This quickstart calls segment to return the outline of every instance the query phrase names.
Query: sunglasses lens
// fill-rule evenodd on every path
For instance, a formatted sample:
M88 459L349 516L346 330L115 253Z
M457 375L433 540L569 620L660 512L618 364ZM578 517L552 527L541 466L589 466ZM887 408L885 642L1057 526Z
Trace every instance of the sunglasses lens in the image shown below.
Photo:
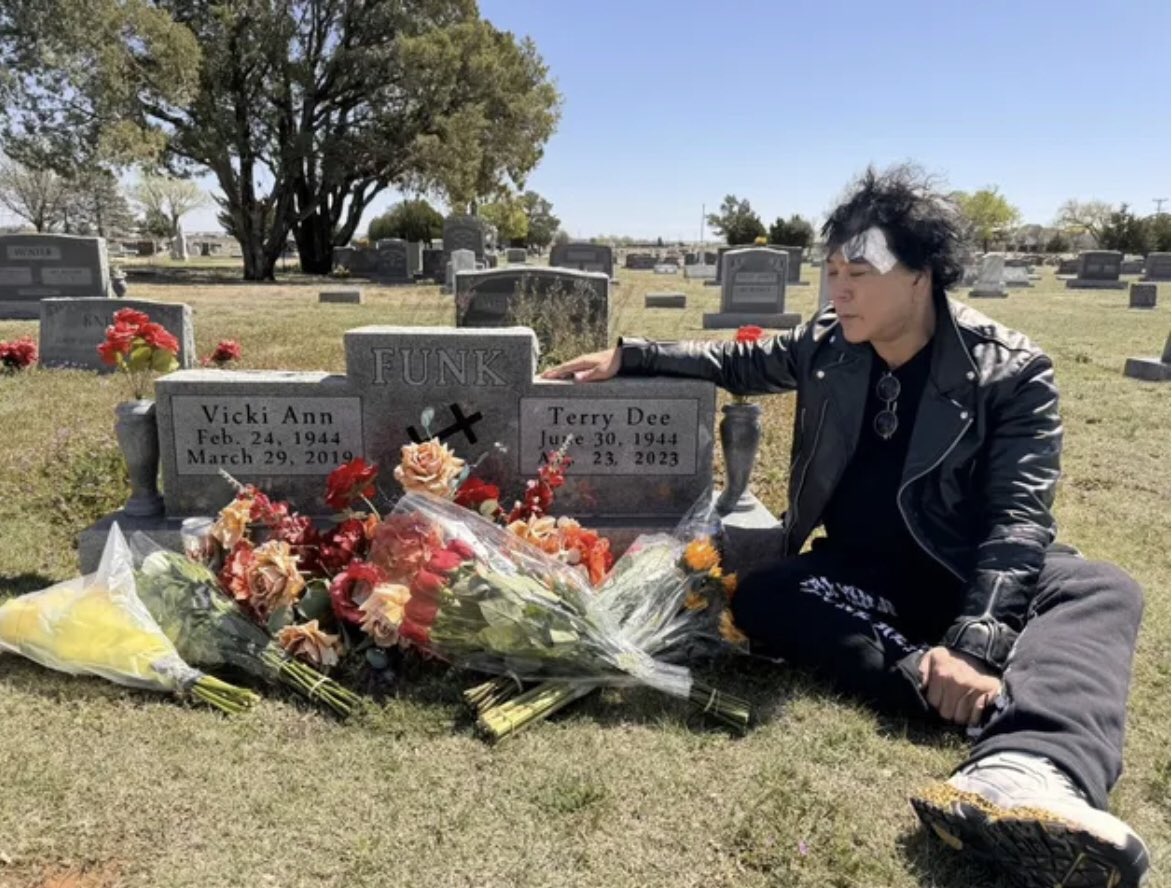
M886 374L879 379L876 386L876 393L881 400L888 401L892 401L898 398L900 394L900 384L898 378L890 374Z
M885 439L890 438L895 432L898 426L898 419L895 413L889 410L883 410L876 415L874 421L874 428L876 433L881 437Z

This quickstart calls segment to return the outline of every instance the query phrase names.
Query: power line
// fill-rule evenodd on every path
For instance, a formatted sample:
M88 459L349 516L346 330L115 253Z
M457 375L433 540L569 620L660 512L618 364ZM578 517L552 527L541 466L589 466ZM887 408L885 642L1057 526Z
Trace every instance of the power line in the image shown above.
M1157 215L1161 213L1163 208L1163 204L1167 203L1169 199L1167 198L1159 198L1157 199L1153 199L1153 201L1156 205L1156 213Z

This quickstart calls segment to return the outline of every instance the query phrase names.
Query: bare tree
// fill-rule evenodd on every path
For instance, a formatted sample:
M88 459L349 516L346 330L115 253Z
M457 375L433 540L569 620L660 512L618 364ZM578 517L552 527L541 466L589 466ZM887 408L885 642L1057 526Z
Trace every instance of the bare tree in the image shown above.
M1058 212L1057 225L1071 233L1089 233L1097 242L1115 209L1110 204L1100 200L1080 201L1072 199L1063 203Z
M132 199L141 206L147 218L166 219L169 224L169 230L167 236L174 237L178 235L181 218L188 213L208 203L208 197L193 180L159 176L146 176L130 189Z
M50 231L61 222L70 197L69 184L52 170L34 170L7 159L0 166L0 202L18 216L33 225L37 232Z

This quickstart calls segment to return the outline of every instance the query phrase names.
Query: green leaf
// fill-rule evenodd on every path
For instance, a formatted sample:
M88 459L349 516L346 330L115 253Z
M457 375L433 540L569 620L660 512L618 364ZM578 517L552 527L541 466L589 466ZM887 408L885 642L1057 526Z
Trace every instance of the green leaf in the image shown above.
M172 353L164 349L154 349L150 361L151 368L157 372L162 373L168 373L173 371L178 368L178 362Z
M293 614L292 609L286 606L274 611L267 621L267 628L270 634L274 635L281 629L292 624L293 620Z
M327 583L321 579L316 579L308 582L306 591L298 605L298 610L305 620L321 619L331 612L331 602Z
M144 344L134 347L131 351L127 363L128 370L131 372L141 372L146 370L150 367L153 349L149 346Z

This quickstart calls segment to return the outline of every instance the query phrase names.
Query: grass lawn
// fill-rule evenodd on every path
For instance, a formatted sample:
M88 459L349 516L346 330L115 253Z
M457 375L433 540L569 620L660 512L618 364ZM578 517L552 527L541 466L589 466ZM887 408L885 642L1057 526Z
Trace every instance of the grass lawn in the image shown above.
M1000 886L996 876L959 860L920 830L905 797L926 781L944 777L966 748L959 735L879 716L780 666L743 665L718 679L763 707L765 723L740 740L704 723L681 704L642 692L600 694L492 749L476 738L458 697L470 679L428 668L363 722L342 725L277 694L237 720L102 682L54 675L16 657L0 656L0 888L154 886L632 886ZM1068 291L1048 271L1042 281L1003 300L978 300L979 309L1031 335L1056 361L1066 427L1065 474L1056 504L1062 539L1130 571L1147 590L1147 606L1134 671L1124 775L1112 798L1112 809L1134 825L1152 846L1152 888L1169 886L1169 387L1125 379L1120 372L1127 355L1158 355L1169 329L1169 286L1161 285L1157 311L1128 311L1126 291ZM74 535L127 496L112 430L114 405L125 398L122 380L79 371L35 371L0 379L0 599L76 574ZM452 302L434 287L391 288L365 284L366 305L317 305L318 283L282 276L275 285L131 280L131 296L191 303L200 355L229 336L242 342L244 367L343 370L342 332L361 324L444 324L453 321ZM623 270L613 296L614 332L665 338L703 337L701 314L718 309L719 291L685 279ZM753 488L775 512L784 506L793 400L765 398L765 434ZM643 310L643 294L666 289L688 293L687 310ZM818 269L805 270L811 285L790 290L790 309L809 317L817 297ZM0 340L37 331L35 322L0 321Z

